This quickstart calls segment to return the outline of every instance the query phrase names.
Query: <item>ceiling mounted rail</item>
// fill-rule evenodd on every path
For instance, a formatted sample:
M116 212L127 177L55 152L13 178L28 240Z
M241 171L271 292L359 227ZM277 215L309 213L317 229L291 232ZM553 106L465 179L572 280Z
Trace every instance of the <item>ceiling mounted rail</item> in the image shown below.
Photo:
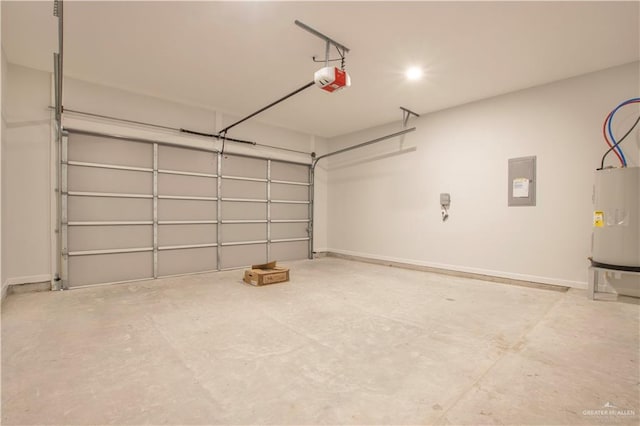
M329 53L331 45L335 46L341 56L341 58L344 62L344 55L351 50L345 46L311 27L298 20L295 20L295 24L301 28L318 37L326 42L325 49L325 60L324 58L325 67L328 66L329 58ZM314 62L320 62L315 60L315 57L313 57Z
M314 160L312 167L314 170L319 160L332 156L353 150L360 148L399 136L415 131L417 127L412 127L395 133L384 136L365 142L352 146L319 156Z
M401 106L399 107L403 112L403 118L402 123L403 121L403 127L407 126L408 121L412 115L416 117L416 118L420 117L420 115L408 109Z
M189 130L187 129L181 128L178 130L182 133L214 138L219 139L221 139L219 135L201 132ZM255 146L258 143L254 142L240 139L226 137L225 139L228 141L247 144Z
M224 152L224 140L225 142L227 132L236 126L246 121L272 107L297 94L314 85L319 84L314 75L314 80L258 110L248 115L225 127L218 132L218 137L223 140L223 145L222 152ZM347 74L344 71L344 58L346 53L351 50L347 47L303 23L298 20L294 20L295 24L314 35L320 38L326 42L325 57L325 66L327 66L329 61L329 53L331 45L335 46L340 54L342 62L342 74ZM350 85L348 80L337 85L337 88ZM334 88L329 90L321 84L321 87L330 92L336 89ZM331 82L326 82L325 86L330 83Z
M225 134L232 128L251 118L272 107L293 96L314 85L316 82L312 81L297 89L292 92L262 108L256 111L224 128L218 132L218 136Z
M342 44L325 35L311 27L298 20L294 20L295 24L300 27L314 35L339 48L345 51L345 52L349 52L350 50L349 48Z

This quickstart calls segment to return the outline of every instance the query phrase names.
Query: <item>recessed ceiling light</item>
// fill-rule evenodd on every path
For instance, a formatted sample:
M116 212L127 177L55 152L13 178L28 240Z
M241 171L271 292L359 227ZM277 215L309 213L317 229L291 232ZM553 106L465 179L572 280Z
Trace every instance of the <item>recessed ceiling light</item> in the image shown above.
M423 72L421 68L415 66L411 67L410 67L406 70L405 75L408 80L418 80L423 76Z

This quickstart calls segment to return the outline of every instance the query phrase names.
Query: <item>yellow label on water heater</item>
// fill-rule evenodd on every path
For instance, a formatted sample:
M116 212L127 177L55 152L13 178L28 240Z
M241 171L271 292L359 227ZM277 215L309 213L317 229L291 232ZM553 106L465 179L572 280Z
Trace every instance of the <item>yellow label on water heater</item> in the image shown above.
M594 214L594 226L597 227L603 227L604 225L604 212L600 211L595 211Z

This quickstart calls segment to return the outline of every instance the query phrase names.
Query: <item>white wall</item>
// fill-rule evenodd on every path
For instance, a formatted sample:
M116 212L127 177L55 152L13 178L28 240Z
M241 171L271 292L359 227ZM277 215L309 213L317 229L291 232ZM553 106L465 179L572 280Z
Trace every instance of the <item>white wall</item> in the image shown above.
M51 89L51 74L8 63L4 96L6 109L2 112L7 125L2 134L2 282L12 284L47 281L55 272L55 255L51 247L52 215L51 195L54 184L53 164L52 113L48 106L53 104ZM63 101L65 108L173 127L212 133L232 122L234 117L195 106L180 104L65 77ZM138 136L181 143L185 145L219 147L220 143L209 138L181 136L172 131L164 131L137 125L124 125L108 120L86 117L68 112L63 119L66 127L111 131L116 134ZM228 136L310 153L325 142L305 134L265 125L253 120L229 132ZM310 162L310 156L270 148L245 146L227 142L226 152L252 154L278 159ZM326 215L322 208L317 218L319 234L326 236ZM327 193L320 182L319 192Z
M404 143L397 139L329 159L328 214L328 249L335 252L519 279L581 287L585 286L591 235L593 174L606 147L601 135L602 122L610 110L621 101L639 95L639 66L637 62L626 65L430 114L411 121L418 129L404 137ZM509 158L537 155L537 207L507 207L507 162ZM329 142L332 150L400 130L400 124L392 124L333 139ZM640 109L628 107L618 115L614 134L623 134L637 117ZM624 145L630 165L639 165L640 134L637 130ZM442 191L451 193L450 219L444 223L440 219L439 195Z
M3 112L6 126L3 136L2 175L2 259L4 279L6 283L30 282L42 282L50 279L50 260L49 256L50 228L49 217L50 213L49 194L51 113L46 109L49 102L49 75L45 73L9 64L6 70L5 99Z

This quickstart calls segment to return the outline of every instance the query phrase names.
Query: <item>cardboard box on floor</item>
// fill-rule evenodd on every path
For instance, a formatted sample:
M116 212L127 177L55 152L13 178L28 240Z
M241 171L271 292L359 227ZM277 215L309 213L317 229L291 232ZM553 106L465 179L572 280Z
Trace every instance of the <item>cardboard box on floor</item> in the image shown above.
M273 261L266 264L258 265L252 265L251 269L245 270L243 280L247 283L255 286L259 286L289 281L289 268L280 266L276 266L276 261Z

